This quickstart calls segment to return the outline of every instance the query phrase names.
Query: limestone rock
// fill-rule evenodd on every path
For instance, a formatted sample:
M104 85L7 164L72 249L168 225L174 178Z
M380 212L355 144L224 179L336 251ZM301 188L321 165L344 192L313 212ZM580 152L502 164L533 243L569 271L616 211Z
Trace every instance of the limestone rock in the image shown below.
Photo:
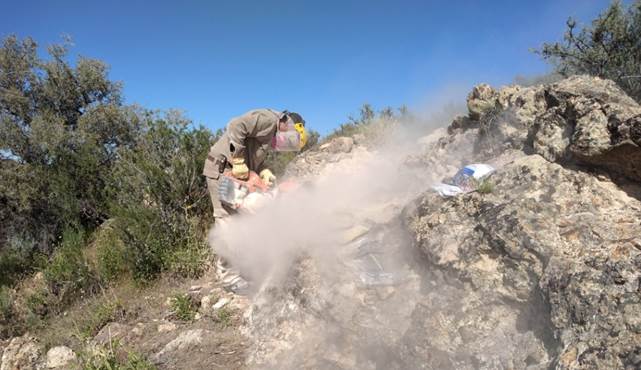
M467 105L470 118L474 120L478 120L487 112L495 108L495 104L497 96L497 92L487 84L481 84L474 87L472 91L467 98Z
M159 324L157 328L158 333L160 333L169 332L174 330L177 328L176 324L175 324L171 322L163 322Z
M77 356L71 349L65 346L58 346L50 349L47 353L47 359L46 363L48 369L56 369L69 368L72 362L76 360Z
M127 335L131 332L131 328L129 326L118 323L112 322L104 326L93 339L94 342L100 345L108 345L111 341L116 340L120 340L127 337Z
M563 163L577 163L582 165L597 166L611 173L624 176L637 181L641 180L641 107L611 81L589 76L574 76L550 85L524 88L516 87L507 87L497 91L484 84L475 87L468 97L469 117L460 117L454 120L448 129L450 136L459 136L461 131L479 129L474 142L475 160L488 160L510 149L540 154L548 160ZM433 154L429 150L424 156Z
M153 362L162 363L167 357L171 357L174 352L181 351L187 351L198 346L202 343L204 335L206 331L202 329L196 329L192 330L188 330L183 332L174 339L165 345L161 351L154 355Z
M445 271L449 279L466 282L458 293L463 296L463 307L438 310L448 323L444 331L466 323L465 341L470 342L462 348L484 367L505 366L510 363L517 368L525 367L535 355L546 364L557 350L564 368L621 368L638 366L639 327L635 318L640 316L641 298L637 291L641 275L641 252L632 243L641 237L641 202L629 196L610 182L601 182L588 174L566 169L536 155L517 159L492 176L496 187L490 195L470 194L459 198L445 199L427 192L417 204L406 211L408 228L414 233L416 243L434 269ZM437 349L448 362L457 357L450 350L456 341L449 333L438 339L443 342L424 341L419 352L428 355ZM526 341L514 347L504 344L500 336L514 329L505 326L495 337L482 327L490 322L490 328L505 325L520 327L511 336ZM434 332L444 322L430 323L433 313L417 322L428 332ZM414 333L408 343L414 345L420 333ZM550 305L549 317L544 302ZM499 357L477 356L484 353ZM452 364L460 368L464 362Z
M0 363L0 370L29 369L44 369L45 365L42 358L42 348L36 341L36 339L25 335L25 336L13 338L4 350Z
M350 137L337 137L319 147L320 151L327 151L333 153L349 153L352 149L354 145L354 139Z

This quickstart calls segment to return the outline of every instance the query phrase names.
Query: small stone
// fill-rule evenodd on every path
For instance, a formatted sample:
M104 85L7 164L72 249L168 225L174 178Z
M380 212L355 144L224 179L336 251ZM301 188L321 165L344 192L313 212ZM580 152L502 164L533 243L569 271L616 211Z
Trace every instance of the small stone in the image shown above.
M159 324L157 330L160 334L161 333L172 331L176 329L177 327L174 323L168 322L164 322L166 323Z
M41 347L36 343L36 339L28 336L21 336L12 339L4 350L0 363L0 370L27 369L36 369L41 368Z
M47 353L47 368L53 369L58 368L67 368L71 362L76 360L77 356L71 349L65 346L58 346L50 349Z
M344 243L348 243L354 240L368 232L370 230L366 227L361 225L357 225L353 227L344 232L343 233L342 238Z
M221 298L214 304L212 308L215 310L221 309L223 307L228 303L230 302L230 299L225 297L224 297L222 298Z
M178 351L182 352L187 351L198 346L202 343L202 338L205 332L203 329L196 329L194 330L190 330L183 332L173 340L166 345L162 350L153 356L153 361L157 363L161 363L165 361L166 357L170 357Z
M143 334L144 326L146 326L142 323L138 323L131 331L131 333L135 336L139 337Z
M202 289L202 286L198 285L194 285L189 288L189 290L190 292L199 291Z
M210 295L206 295L201 299L200 306L200 311L204 313L206 313L210 310L212 305L211 302L212 298Z
M115 339L121 339L125 337L130 331L130 327L119 323L112 322L108 324L100 330L98 334L93 338L96 343L104 345L109 343Z
M382 287L377 289L376 291L378 296L380 300L386 300L390 298L394 294L396 290L395 288L390 286L385 286L387 287Z

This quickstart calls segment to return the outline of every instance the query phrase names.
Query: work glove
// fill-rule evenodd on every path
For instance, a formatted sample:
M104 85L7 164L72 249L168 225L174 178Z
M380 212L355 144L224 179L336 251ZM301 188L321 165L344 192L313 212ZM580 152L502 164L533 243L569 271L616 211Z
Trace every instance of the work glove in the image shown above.
M265 169L261 171L259 175L261 179L266 185L271 187L274 183L276 180L276 176L269 169Z
M232 158L232 176L240 180L247 180L249 177L249 170L245 162L244 158Z

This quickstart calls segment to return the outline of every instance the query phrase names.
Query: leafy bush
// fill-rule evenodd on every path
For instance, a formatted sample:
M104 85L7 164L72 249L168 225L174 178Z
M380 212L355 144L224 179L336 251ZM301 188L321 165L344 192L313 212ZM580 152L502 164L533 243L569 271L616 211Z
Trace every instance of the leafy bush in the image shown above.
M190 321L194 319L197 312L197 305L189 295L185 294L176 294L171 299L171 310L174 316L178 319L184 321Z
M0 286L8 286L12 285L26 273L31 270L29 259L29 255L20 250L10 245L4 250L0 251Z
M482 194L488 194L493 192L494 190L494 184L488 179L486 179L481 181L477 188L477 191Z
M150 114L144 122L143 134L135 146L121 152L121 160L116 165L110 189L113 198L111 212L114 217L114 228L128 249L134 277L139 281L146 281L173 267L191 277L200 274L206 259L206 244L200 241L205 237L191 222L200 217L204 225L211 215L210 204L204 178L201 174L209 148L214 139L209 131L203 128L192 129L191 122L175 112L159 117Z
M67 45L54 45L49 48L49 59L41 59L38 55L37 45L30 37L20 41L14 35L5 38L0 49L0 195L0 220L5 231L0 234L0 247L15 234L26 233L35 241L34 247L47 252L66 227L73 226L91 229L104 220L107 201L105 187L120 147L130 145L137 135L137 115L134 109L121 106L120 84L112 82L107 78L108 68L102 61L80 58L73 67L67 60Z
M82 293L88 292L95 287L97 281L95 272L91 269L83 251L85 243L84 233L72 230L68 230L64 233L60 245L43 272L50 293L57 298L56 306L68 303Z
M615 1L588 26L576 32L576 21L571 18L567 21L567 30L564 37L565 43L546 43L538 53L555 64L557 71L564 76L575 74L588 74L613 80L634 99L641 102L641 74L639 68L641 64L641 0L634 0L626 9L621 1Z
M211 257L211 251L201 227L194 219L188 220L190 227L186 236L185 242L178 248L169 251L165 260L165 264L169 270L179 276L187 278L198 278L206 271L207 264Z
M215 320L224 326L230 326L233 315L232 311L225 307L221 307L216 313Z
M104 225L96 232L96 238L94 242L96 246L96 260L98 272L101 279L107 282L112 282L121 279L130 272L130 264L128 258L126 246L118 236L117 232L113 229L112 222L108 222Z
M12 335L14 331L11 325L14 323L15 311L14 304L14 300L12 291L8 288L4 286L0 286L0 338L6 337Z

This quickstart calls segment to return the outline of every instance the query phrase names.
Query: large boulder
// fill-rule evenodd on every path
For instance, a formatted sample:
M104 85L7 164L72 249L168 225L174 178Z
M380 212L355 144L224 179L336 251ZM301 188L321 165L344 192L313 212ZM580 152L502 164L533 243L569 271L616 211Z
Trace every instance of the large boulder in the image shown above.
M415 369L641 369L641 211L639 179L640 107L609 81L580 75L551 85L494 89L486 85L475 88L468 98L469 115L455 119L451 126L420 140L423 150L405 158L393 158L394 166L383 171L365 171L367 181L360 180L354 165L349 176L338 176L343 204L324 198L322 209L333 217L338 230L327 230L319 240L311 240L290 270L280 272L277 278L263 283L247 316L247 332L253 344L248 353L248 365L260 368ZM433 182L454 174L463 164L488 163L498 168L482 191L448 199L428 190ZM330 152L328 147L302 155L291 166L292 173L319 176L333 176L331 170L355 158L374 158L377 152L363 152L355 145L350 152ZM370 200L348 192L349 188L383 190ZM390 209L386 217L378 218L366 214L366 209ZM388 186L395 181L404 184L404 189ZM331 238L340 232L344 237L340 243Z
M47 352L46 359L47 368L52 369L64 369L71 368L73 363L77 358L76 354L69 348L65 346L56 346L58 347L53 347Z
M26 335L19 337L13 338L4 349L0 363L0 370L31 369L37 370L46 368L45 367L42 348L35 338Z
M419 353L441 353L441 357L452 361L463 353L475 357L472 362L486 367L523 368L527 365L544 364L553 359L559 368L636 368L640 365L641 337L640 333L641 297L638 291L641 278L641 202L629 196L614 184L584 173L566 169L537 155L519 158L493 175L494 189L490 194L470 194L456 198L444 199L433 193L425 193L406 213L406 224L432 268L446 273L448 280L462 282L459 292L465 305L436 310L444 319L435 324L432 314L417 314L417 326L407 345L419 348ZM428 336L438 323L448 335L443 343L416 340L421 336ZM451 362L460 369L461 363Z
M574 76L550 85L521 88L517 86L506 87L497 91L484 84L475 87L468 97L468 117L456 117L448 129L450 135L458 135L463 131L473 129L479 131L475 143L475 155L477 159L490 159L510 149L514 149L539 154L550 161L600 167L615 175L620 175L641 182L641 107L612 81L589 76Z

